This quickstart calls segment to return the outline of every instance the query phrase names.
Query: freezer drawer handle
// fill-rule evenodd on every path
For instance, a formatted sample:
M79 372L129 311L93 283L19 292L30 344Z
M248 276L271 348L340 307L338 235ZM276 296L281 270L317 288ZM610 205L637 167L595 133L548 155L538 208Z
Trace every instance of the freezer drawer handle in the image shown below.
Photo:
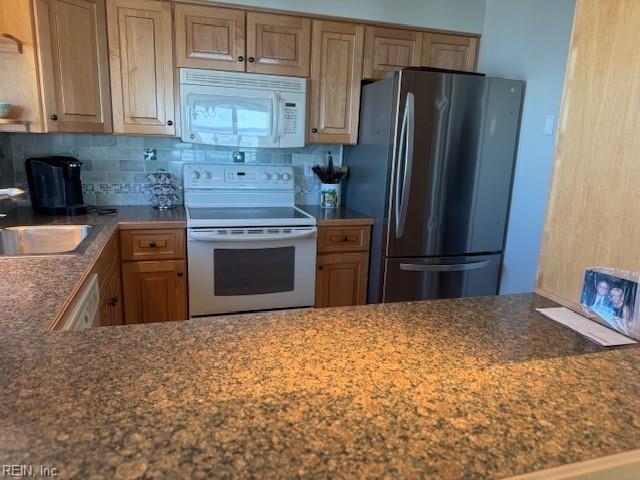
M405 271L428 272L447 272L466 271L480 269L486 267L491 262L488 260L481 260L483 261L478 261L456 264L419 264L401 263L399 266L401 270Z

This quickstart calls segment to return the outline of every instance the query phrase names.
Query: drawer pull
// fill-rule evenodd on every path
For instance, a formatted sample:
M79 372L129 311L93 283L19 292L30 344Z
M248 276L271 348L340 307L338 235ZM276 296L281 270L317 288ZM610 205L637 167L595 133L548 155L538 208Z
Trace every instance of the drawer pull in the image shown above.
M178 273L177 271L177 276L179 277L183 277L184 273L180 271Z
M341 237L341 241L345 242L349 240L349 239L347 235L344 235Z
M115 297L110 298L108 302L108 305L113 306L117 305L119 298L117 296L113 296Z
M149 243L149 247L154 248L158 245L157 244L155 241L150 241Z
M317 267L319 271L322 271L323 270L323 266L321 265Z

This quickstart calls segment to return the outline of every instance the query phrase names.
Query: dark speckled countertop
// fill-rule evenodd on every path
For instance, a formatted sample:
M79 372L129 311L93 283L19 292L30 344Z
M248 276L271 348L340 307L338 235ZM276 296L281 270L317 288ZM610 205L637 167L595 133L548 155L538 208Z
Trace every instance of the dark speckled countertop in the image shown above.
M118 217L86 220L107 225L82 258L62 260L42 258L0 259L0 303L2 334L0 354L0 463L55 466L64 478L212 478L223 477L412 478L475 479L496 478L640 448L640 350L633 348L604 350L536 313L533 307L553 304L539 296L525 295L282 312L198 319L189 321L89 329L81 332L46 332L47 325L118 221L134 217L139 221L158 212L122 209Z
M319 205L298 205L298 207L304 210L311 215L315 217L319 226L344 225L372 225L374 222L372 218L344 206L333 209L327 209L323 208Z

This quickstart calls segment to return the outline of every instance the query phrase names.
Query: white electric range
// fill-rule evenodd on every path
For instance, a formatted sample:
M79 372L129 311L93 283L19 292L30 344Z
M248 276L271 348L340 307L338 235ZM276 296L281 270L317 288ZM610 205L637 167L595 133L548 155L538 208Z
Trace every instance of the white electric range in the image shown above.
M315 272L317 231L315 218L294 206L295 188L292 166L275 165L197 164L184 164L183 181L188 233L189 311L192 317L225 313L308 306L313 305L315 296Z

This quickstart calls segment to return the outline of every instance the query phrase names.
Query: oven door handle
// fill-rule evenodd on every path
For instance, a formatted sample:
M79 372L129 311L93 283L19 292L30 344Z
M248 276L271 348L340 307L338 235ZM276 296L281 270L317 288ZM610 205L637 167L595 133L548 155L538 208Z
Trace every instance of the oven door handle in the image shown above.
M299 239L316 237L318 231L314 230L285 234L260 235L240 234L239 235L227 234L222 235L211 232L190 232L189 239L194 241L217 242L232 242L255 241L273 241Z

